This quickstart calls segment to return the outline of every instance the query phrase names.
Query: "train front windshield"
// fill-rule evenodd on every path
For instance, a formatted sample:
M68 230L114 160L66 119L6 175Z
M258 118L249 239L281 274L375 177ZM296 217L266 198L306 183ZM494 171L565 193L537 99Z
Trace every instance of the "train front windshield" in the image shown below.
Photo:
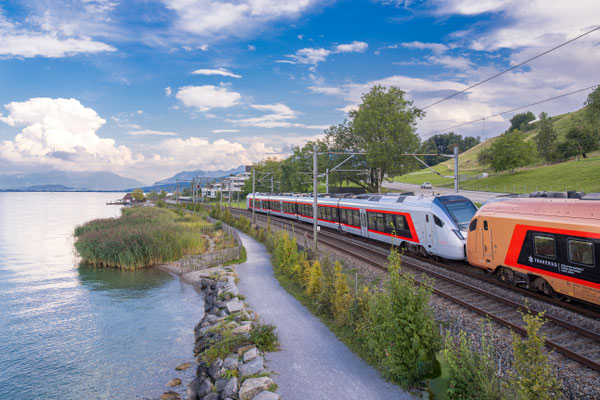
M466 230L471 220L475 214L477 210L475 206L472 202L467 200L468 201L459 201L447 203L446 206L447 209L461 231Z

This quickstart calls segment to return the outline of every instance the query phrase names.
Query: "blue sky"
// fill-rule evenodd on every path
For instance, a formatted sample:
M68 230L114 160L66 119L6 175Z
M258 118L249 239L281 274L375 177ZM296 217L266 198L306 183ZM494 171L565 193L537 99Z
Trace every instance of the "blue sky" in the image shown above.
M230 0L226 1L188 0L10 0L0 3L0 172L9 174L50 169L111 171L150 183L185 169L224 169L258 161L274 153L288 154L291 147L321 136L325 127L340 123L374 84L399 86L420 108L599 25L600 11L596 0L575 0L570 2L477 0L397 1ZM423 138L440 129L599 83L600 33L596 32L454 99L429 108L424 119L419 122L418 131ZM458 134L491 137L507 128L510 114L454 130ZM580 109L587 92L530 108L534 112L548 111L551 115Z

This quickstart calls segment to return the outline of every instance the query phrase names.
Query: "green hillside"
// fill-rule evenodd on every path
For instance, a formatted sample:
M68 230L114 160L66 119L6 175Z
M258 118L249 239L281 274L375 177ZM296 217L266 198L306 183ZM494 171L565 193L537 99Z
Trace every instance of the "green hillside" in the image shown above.
M536 164L521 168L514 173L506 172L494 173L488 168L479 164L477 158L479 152L491 146L497 138L495 137L483 142L459 155L459 170L462 189L505 192L525 193L537 190L582 190L586 192L600 192L600 157L599 152L590 153L588 158L580 161L572 160L557 164L546 166L540 158ZM419 171L393 178L393 181L416 184L430 182L435 186L443 186L452 187L454 179L441 177L427 168ZM558 136L557 141L564 141L567 132L576 119L580 118L583 109L574 112L551 117ZM435 171L445 176L454 176L454 160L450 159L433 167ZM533 122L533 129L525 133L527 140L532 140L540 130ZM485 172L490 175L485 178L477 178Z

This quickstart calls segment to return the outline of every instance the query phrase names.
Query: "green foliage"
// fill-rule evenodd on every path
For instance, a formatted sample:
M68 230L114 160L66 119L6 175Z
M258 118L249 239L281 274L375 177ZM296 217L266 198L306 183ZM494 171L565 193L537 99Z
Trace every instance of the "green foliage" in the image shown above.
M480 340L476 343L461 330L456 340L448 333L445 340L445 348L443 352L448 366L450 379L448 393L449 399L497 400L503 399L501 387L501 382L495 367L493 328L489 322L487 326L482 324Z
M208 343L208 347L200 354L201 358L205 365L210 365L217 359L223 359L240 347L245 344L248 344L248 340L242 335L237 335L233 334L230 328L219 328L217 337L212 338Z
M160 199L156 201L156 206L160 208L165 208L166 206L166 202L164 200Z
M317 259L311 263L307 273L308 278L307 280L306 293L310 296L316 297L321 291L320 284L321 286L321 278L323 274L320 263Z
M527 112L516 114L510 120L511 125L507 132L512 132L516 130L525 131L529 130L531 128L528 122L535 121L535 115L530 111Z
M258 347L258 349L264 352L269 352L276 351L279 345L277 336L275 332L276 326L269 324L253 324L250 333L250 338L254 344Z
M142 202L146 199L145 198L143 190L138 188L139 189L134 189L134 190L131 194L134 200L138 202Z
M596 131L588 124L580 123L570 128L567 133L565 143L562 148L564 152L562 157L577 156L581 155L585 158L587 153L597 149L599 145L599 133Z
M179 259L186 255L202 253L208 249L208 245L205 239L200 234L200 229L211 225L199 217L189 215L181 216L173 211L164 208L144 207L134 207L127 209L123 209L121 218L97 219L77 227L74 232L76 239L74 246L76 250L85 262L93 265L132 269L147 267L155 264Z
M593 129L597 131L600 130L600 86L597 86L588 96L584 104L586 117L590 124Z
M543 112L539 116L539 124L540 130L534 139L539 155L547 162L551 161L555 152L556 141L557 139L557 134L554 128L552 120L548 117L547 113Z
M238 377L239 373L237 370L233 370L225 369L223 371L223 377L228 380L234 377Z
M413 277L409 274L400 274L400 268L401 260L400 255L395 249L390 254L388 268L391 275L384 292L373 295L370 305L369 317L370 319L367 342L370 349L379 362L387 377L403 386L409 386L413 384L423 375L431 372L435 364L435 352L439 349L440 341L438 331L429 302L432 288L429 284L417 285Z
M462 135L457 135L452 132L448 133L435 135L429 138L424 142L423 142L419 151L421 153L453 154L454 150L454 146L458 145L459 149L459 154L475 146L480 143L480 138L467 136L463 138ZM424 156L424 160L428 165L432 166L448 160L448 157L438 156Z
M519 167L527 165L534 161L535 150L533 144L529 141L525 141L523 134L518 131L512 131L503 134L491 145L491 166L494 171L514 170Z
M544 323L543 316L544 312L536 315L528 314L523 314L523 319L525 323L527 332L527 338L521 338L518 334L512 333L513 339L513 352L514 360L508 389L514 393L513 398L517 400L553 400L561 398L561 392L559 383L555 376L549 363L548 357L544 350L544 343L546 336L539 331Z
M340 326L344 326L347 322L350 307L352 303L352 297L349 290L347 278L343 273L341 264L336 260L334 268L333 294L331 303L331 307L334 321Z

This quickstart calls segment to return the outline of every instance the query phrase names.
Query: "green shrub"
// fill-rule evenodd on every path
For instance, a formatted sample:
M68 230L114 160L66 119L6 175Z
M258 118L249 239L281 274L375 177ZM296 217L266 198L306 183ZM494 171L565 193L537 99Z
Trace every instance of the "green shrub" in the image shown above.
M201 353L201 358L205 365L210 365L219 358L223 359L235 351L235 349L245 344L249 344L248 340L243 336L233 334L229 328L220 330L220 335L215 338L210 340L207 348Z
M501 382L495 367L494 348L494 338L491 323L486 326L482 325L481 330L481 340L477 343L473 342L464 331L460 332L457 339L452 338L448 332L445 341L445 348L443 352L448 365L450 381L449 380L448 398L453 399L498 400L503 398L501 390Z
M527 334L527 338L521 338L518 334L512 333L513 341L513 352L514 360L509 383L506 387L514 393L513 398L520 400L552 400L561 398L560 384L554 375L548 360L548 357L544 350L545 335L539 332L544 323L543 316L543 312L537 315L527 314L523 314L523 319L526 326Z
M342 265L336 260L334 268L333 294L331 307L334 321L340 326L344 326L347 322L349 315L349 311L352 301L352 297L350 293L346 276L342 272Z
M439 349L440 341L438 332L429 303L432 287L427 284L417 285L413 277L408 274L400 274L400 254L395 250L391 251L389 261L390 278L383 293L373 294L369 309L369 325L367 343L372 353L379 361L381 367L387 377L393 381L405 387L415 383L422 376L432 371L435 364L435 352Z
M277 336L275 332L276 326L269 324L253 324L250 333L250 338L254 344L258 347L259 350L269 352L278 350L278 340Z

